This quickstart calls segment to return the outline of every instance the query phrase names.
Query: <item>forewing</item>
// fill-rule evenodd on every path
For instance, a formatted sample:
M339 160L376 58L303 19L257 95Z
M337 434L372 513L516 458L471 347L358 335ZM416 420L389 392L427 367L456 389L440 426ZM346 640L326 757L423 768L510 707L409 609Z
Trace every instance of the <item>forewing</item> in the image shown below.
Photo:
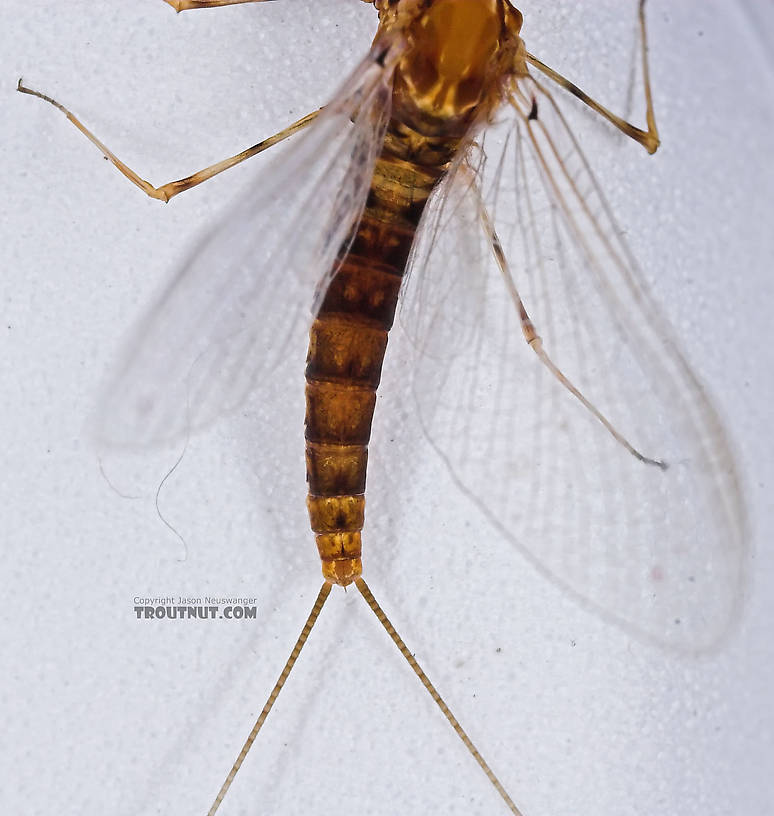
M323 292L340 251L344 248L361 215L390 112L392 69L401 44L380 42L373 49L307 131L300 134L278 162L260 171L248 193L229 208L217 226L196 245L181 267L131 333L120 356L120 362L105 389L93 431L99 443L135 447L171 440L210 423L214 418L237 407L251 391L263 382L282 358L291 338L308 323L316 287Z
M440 304L455 316L483 298L473 338L465 321L461 333L469 339L446 358L420 352L423 347L444 347L443 336L419 341L414 391L425 432L463 491L472 498L502 535L515 543L537 568L583 603L638 637L682 650L702 651L719 642L737 616L743 589L747 541L745 510L734 460L723 426L703 387L682 354L626 246L585 159L552 98L534 80L521 80L512 100L518 121L506 140L507 160L489 164L491 186L483 197L492 211L519 293L548 354L566 376L636 450L667 465L666 469L639 460L542 364L524 340L519 312L493 260L476 270L456 269L454 283L444 287L457 302ZM431 316L424 321L428 331L454 333L449 321Z
M446 364L468 340L475 337L475 324L483 304L480 291L469 287L457 276L449 274L449 261L454 258L455 268L472 272L480 269L489 251L479 226L477 190L475 172L465 163L457 161L432 192L420 223L404 277L397 319L390 333L369 449L369 482L367 523L371 526L369 541L378 538L381 555L390 544L401 547L414 536L418 518L426 509L416 492L417 477L423 463L417 452L423 448L423 432L417 420L411 388L413 367L418 354L429 356L439 365ZM460 286L477 298L477 302L465 302L459 292L452 291ZM464 311L458 308L464 301Z
M477 274L490 257L490 251L481 228L478 177L483 165L483 156L474 146L462 152L447 173L432 191L418 228L401 293L400 324L415 353L440 361L450 361L476 334L482 315L484 288L479 286L470 286L469 276Z

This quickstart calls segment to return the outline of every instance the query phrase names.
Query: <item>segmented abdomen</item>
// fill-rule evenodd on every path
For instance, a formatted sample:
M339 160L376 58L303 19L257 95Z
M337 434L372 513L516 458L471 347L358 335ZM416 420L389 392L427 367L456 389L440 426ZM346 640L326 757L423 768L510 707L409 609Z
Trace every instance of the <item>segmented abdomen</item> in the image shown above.
M325 580L346 586L361 574L361 534L364 518L367 452L376 397L389 331L393 322L401 282L422 211L433 187L445 170L442 164L421 165L406 159L406 127L392 122L381 155L377 160L367 204L351 245L328 288L311 330L306 372L306 462L309 493L307 501L312 529L315 533Z

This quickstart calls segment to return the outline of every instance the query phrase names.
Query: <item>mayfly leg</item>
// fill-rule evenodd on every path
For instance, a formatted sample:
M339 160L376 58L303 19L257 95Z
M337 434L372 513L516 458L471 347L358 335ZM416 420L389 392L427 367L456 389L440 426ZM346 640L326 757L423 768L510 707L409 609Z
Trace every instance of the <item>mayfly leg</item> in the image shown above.
M187 10L221 7L239 4L262 2L270 2L273 0L162 0L179 12Z
M651 88L645 14L645 0L639 0L639 24L641 43L643 81L646 106L646 114L647 130L642 130L606 108L569 80L528 52L524 55L529 63L603 117L626 135L638 142L651 154L655 153L660 143L655 118Z
M98 148L106 159L118 169L120 173L150 197L166 202L176 195L194 187L230 168L264 151L308 126L319 115L320 110L308 114L276 134L254 145L235 155L220 161L182 179L172 181L157 187L142 178L122 161L102 142L68 109L54 99L39 91L24 86L20 78L17 87L17 91L42 99L60 110L75 127L91 142Z
M561 384L567 390L601 423L614 439L639 461L666 470L668 465L660 460L648 457L632 445L628 440L596 406L581 392L556 364L544 348L541 338L526 309L515 282L499 238L479 193L479 208L482 224L491 245L492 252L518 314L523 336L528 345L536 354L540 361Z

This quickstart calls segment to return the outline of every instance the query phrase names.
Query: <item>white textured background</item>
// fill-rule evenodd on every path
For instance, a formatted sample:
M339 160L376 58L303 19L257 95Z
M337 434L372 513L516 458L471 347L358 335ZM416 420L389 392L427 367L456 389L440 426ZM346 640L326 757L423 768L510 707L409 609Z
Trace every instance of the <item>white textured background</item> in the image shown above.
M260 158L164 206L146 198L120 178L54 109L13 91L19 75L74 108L121 157L156 184L180 177L253 143L322 103L367 46L376 15L357 0L290 0L176 15L160 1L4 0L0 9L0 283L0 528L1 620L0 813L203 816L289 651L319 585L319 567L310 534L301 533L287 565L271 539L276 516L303 520L303 506L267 508L249 453L227 424L196 440L162 494L163 510L187 541L187 552L156 516L151 495L170 461L147 465L144 500L123 500L109 489L81 432L100 379L122 330L167 274L192 237L256 171ZM764 50L774 14L771 2L741 3L651 0L649 12L654 80L663 148L652 160L628 143L592 158L644 267L658 276L658 294L726 415L745 475L756 547L750 596L739 632L718 656L697 661L662 654L591 618L543 581L456 496L441 470L429 462L415 491L430 503L423 512L408 508L381 551L375 533L366 539L370 585L527 816L679 814L683 816L760 816L772 808L774 749L774 556L773 346L774 61ZM501 814L505 809L356 596L336 594L221 812L225 814ZM528 48L615 108L624 105L635 3L589 2L585 17L572 2L544 3L522 3ZM133 620L135 594L256 594L258 621L150 624ZM479 560L467 564L456 529L479 538ZM304 482L298 465L282 478ZM369 490L385 489L376 469Z

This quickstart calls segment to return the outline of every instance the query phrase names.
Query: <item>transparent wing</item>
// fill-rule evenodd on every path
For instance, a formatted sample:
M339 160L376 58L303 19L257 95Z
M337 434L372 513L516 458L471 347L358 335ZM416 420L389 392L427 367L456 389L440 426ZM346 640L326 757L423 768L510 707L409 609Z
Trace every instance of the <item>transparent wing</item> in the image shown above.
M435 188L425 209L404 277L397 320L390 332L369 449L368 539L379 541L379 555L387 566L391 560L384 554L389 546L403 547L412 539L428 508L416 491L416 476L422 467L422 458L416 454L423 446L424 434L417 420L411 388L413 367L418 353L433 357L438 364L447 363L475 333L475 321L483 305L480 291L466 286L464 290L478 299L472 303L465 301L465 310L461 313L456 307L465 300L458 292L449 291L465 284L457 276L449 275L447 265L452 257L458 268L472 272L479 269L490 253L479 223L476 174L467 163L460 161L455 164Z
M518 546L536 567L585 605L639 637L685 651L702 651L719 642L737 616L743 588L747 541L745 510L732 452L720 420L702 386L677 347L672 332L648 292L585 159L551 96L528 78L513 91L517 122L505 140L506 160L489 165L486 200L509 259L515 286L550 358L627 442L647 457L667 463L666 469L638 460L539 360L524 340L519 312L496 264L492 261L475 270L458 268L453 284L444 285L449 297L437 307L463 317L469 304L483 303L471 317L460 318L465 343L454 343L454 319L425 317L425 339L416 343L419 352L452 344L452 355L418 354L414 388L419 415L426 434L459 485L502 534Z
M392 71L400 43L378 43L308 130L296 138L280 160L261 172L249 192L229 208L219 224L200 241L127 339L113 377L106 386L93 431L98 442L120 446L143 446L171 440L212 421L217 416L237 407L280 361L292 335L304 326L313 305L315 285L322 291L362 212L390 113Z
M460 156L433 191L418 228L401 293L400 324L415 353L441 361L453 359L474 337L482 314L484 288L471 286L467 276L476 274L490 258L491 252L481 228L478 179L485 158L473 145L468 152L462 150ZM450 263L460 274L449 274Z

